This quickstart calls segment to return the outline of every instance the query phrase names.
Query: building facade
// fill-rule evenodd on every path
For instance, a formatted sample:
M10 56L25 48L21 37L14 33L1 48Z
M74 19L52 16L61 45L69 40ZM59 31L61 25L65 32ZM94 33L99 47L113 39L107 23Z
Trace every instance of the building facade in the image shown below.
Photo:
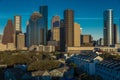
M74 11L69 9L68 9L64 11L64 19L65 33L65 46L68 47L69 46L70 47L74 46Z
M33 45L38 45L46 43L45 42L46 36L45 38L44 27L45 25L44 18L40 13L36 12L34 12L31 16L29 20L29 24L27 26L27 41L28 39L27 46L29 47Z
M113 10L111 9L109 9L105 11L104 12L103 16L104 20L104 45L106 46L110 46L114 44L114 38L113 25Z
M81 34L80 25L76 23L74 23L74 47L80 47L80 41L81 43L80 39L81 41L80 36Z
M114 34L114 44L117 44L118 42L118 38L119 34L118 36L119 32L118 34L118 28L117 24L114 24L113 28Z
M48 30L48 6L44 5L45 6L40 6L40 11L39 11L41 15L42 13L42 15L44 19L44 24L45 22L44 27L44 44L46 45L47 44L47 40Z
M14 16L14 21L15 31L17 32L21 32L21 16Z
M15 33L15 31L13 30L15 30L13 25L12 20L8 20L7 25L5 26L3 35L2 42L3 44L14 43Z

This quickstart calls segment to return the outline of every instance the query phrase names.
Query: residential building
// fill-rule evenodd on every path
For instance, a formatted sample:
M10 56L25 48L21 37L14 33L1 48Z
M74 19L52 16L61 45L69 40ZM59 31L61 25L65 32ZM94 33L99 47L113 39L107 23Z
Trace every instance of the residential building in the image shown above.
M114 60L104 60L95 64L97 65L95 66L96 70L96 76L100 76L102 79L103 80L119 80L120 78L120 61Z
M70 60L78 66L78 68L79 68L86 72L90 75L95 75L95 64L98 62L104 60L102 58L95 53L91 52L87 53L83 53L76 55L75 53L71 58L70 56Z

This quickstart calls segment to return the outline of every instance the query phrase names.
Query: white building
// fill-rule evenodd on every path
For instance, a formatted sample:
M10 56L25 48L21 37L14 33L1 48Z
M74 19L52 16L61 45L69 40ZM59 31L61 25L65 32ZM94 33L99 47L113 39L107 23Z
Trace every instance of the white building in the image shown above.
M102 79L103 80L120 80L120 61L117 61L113 60L115 61L111 60L104 60L96 64L96 75L101 77Z
M101 57L94 53L90 53L86 54L81 54L72 56L71 59L79 68L91 75L95 75L95 64L98 62L103 60Z

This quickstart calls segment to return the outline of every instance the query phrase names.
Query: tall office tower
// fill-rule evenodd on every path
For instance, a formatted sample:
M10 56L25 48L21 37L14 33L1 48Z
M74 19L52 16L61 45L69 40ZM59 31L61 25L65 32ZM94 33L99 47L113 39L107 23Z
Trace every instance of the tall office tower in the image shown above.
M14 16L14 21L15 31L17 32L21 32L21 16Z
M44 36L46 34L43 34L44 30L42 29L44 29L44 25L45 25L43 16L39 13L38 12L34 12L31 16L29 20L29 24L27 26L27 36L26 34L28 42L27 45L27 47L29 47L33 45L38 45L43 44L46 42L40 40L43 40L43 38L46 39ZM41 38L42 36L42 39ZM42 43L42 42L43 42L44 43Z
M118 34L118 28L117 24L114 24L113 28L114 36L114 44L117 44L118 42L118 36L119 32Z
M65 50L65 28L64 23L64 19L60 20L60 50L64 52Z
M113 25L113 10L111 9L107 9L109 10L104 11L104 44L105 46L109 46L114 45L114 38Z
M17 49L20 50L24 49L25 47L25 35L23 33L19 33L17 36Z
M80 41L81 43L80 39L81 41L80 37L81 33L80 26L78 23L74 23L74 47L80 47Z
M52 30L51 34L52 36L51 35L52 39L52 40L59 41L60 41L60 17L58 16L53 16L52 19L51 23L52 27L52 28L51 32Z
M44 24L45 22L44 27L44 44L46 45L47 44L47 40L48 30L48 6L40 6L40 11L39 11L41 15L42 13L42 15L44 19Z
M2 35L0 33L0 43L2 43Z
M69 9L68 9L64 11L64 19L65 33L65 37L66 38L65 41L66 39L65 44L66 47L70 47L74 46L74 11Z
M15 30L13 25L12 20L8 20L7 25L5 27L3 35L2 42L3 44L14 43L15 33L15 31L13 30Z

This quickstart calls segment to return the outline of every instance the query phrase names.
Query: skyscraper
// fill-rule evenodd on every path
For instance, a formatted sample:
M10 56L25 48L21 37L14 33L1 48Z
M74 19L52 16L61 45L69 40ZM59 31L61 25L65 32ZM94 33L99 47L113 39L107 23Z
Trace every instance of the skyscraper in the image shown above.
M29 24L27 26L27 36L26 34L28 42L27 45L27 47L29 47L33 45L38 45L43 44L46 42L40 40L43 40L44 37L45 39L44 35L46 34L43 34L44 30L43 30L45 25L43 16L39 13L38 12L34 12L31 16L29 22ZM42 37L42 39L40 38ZM42 35L41 34L42 32ZM43 42L44 43L42 43L42 42Z
M81 33L80 26L78 23L74 23L74 47L80 47L80 43L81 41L80 37Z
M2 42L3 44L14 43L15 33L15 31L13 30L15 30L13 25L12 20L8 20L7 25L5 27L3 35Z
M39 11L41 15L42 13L42 17L43 15L45 25L44 26L44 43L46 46L47 42L47 38L48 32L47 34L48 30L48 6L40 6L40 11Z
M114 44L114 38L113 25L113 10L111 9L107 9L109 10L104 11L104 45L106 46L110 46Z
M60 17L58 16L53 16L51 26L52 24L52 31L51 36L52 34L52 40L59 41L60 41Z
M64 20L65 24L64 22L65 30L65 39L66 37L65 45L66 47L70 47L74 46L74 11L69 9L68 9L64 11Z
M118 28L117 24L114 24L113 28L114 36L114 44L117 44L118 42Z
M14 21L15 31L17 32L21 32L21 16L14 16Z

